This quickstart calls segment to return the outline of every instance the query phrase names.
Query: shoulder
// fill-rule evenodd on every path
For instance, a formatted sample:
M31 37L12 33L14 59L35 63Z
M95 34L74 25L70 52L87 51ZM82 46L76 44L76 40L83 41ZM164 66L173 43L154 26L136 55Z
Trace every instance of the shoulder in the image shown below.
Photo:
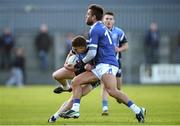
M91 34L99 34L104 33L104 29L103 26L97 25L95 26L91 29Z
M114 29L117 33L122 34L124 34L124 31L119 27L114 27Z

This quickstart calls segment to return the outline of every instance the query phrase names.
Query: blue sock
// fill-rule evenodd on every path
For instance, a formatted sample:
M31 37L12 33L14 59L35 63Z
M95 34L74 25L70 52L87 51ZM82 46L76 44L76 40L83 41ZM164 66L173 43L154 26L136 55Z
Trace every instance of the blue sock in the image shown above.
M129 107L133 104L134 104L130 99L127 104L128 108Z
M80 105L80 99L73 99L73 103L79 103Z
M102 103L103 108L104 106L108 106L108 101L107 100L103 100Z

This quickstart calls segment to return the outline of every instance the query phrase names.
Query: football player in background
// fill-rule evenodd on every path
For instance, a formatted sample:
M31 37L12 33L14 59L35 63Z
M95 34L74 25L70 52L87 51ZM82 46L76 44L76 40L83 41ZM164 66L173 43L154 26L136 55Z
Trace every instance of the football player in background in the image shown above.
M128 43L127 39L123 30L115 26L114 27L115 20L114 13L112 12L107 12L104 14L103 21L103 22L106 26L111 32L114 45L115 45L116 57L118 61L119 65L119 69L116 75L117 83L117 89L120 90L121 90L122 82L122 78L121 61L121 52L126 51L128 48ZM103 85L104 84L101 84L102 88L102 116L104 115L108 115L108 94Z

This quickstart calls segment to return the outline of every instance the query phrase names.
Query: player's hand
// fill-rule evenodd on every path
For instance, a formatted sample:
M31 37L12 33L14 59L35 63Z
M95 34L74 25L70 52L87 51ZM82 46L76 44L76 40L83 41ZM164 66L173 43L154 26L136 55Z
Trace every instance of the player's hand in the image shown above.
M79 69L83 67L85 64L82 60L79 60L79 62L78 60L74 66L75 69Z
M84 67L85 70L89 71L93 69L93 66L90 64L86 64Z
M67 70L74 71L75 71L74 65L65 63L64 66Z
M121 52L120 48L116 47L115 48L116 53L117 52Z

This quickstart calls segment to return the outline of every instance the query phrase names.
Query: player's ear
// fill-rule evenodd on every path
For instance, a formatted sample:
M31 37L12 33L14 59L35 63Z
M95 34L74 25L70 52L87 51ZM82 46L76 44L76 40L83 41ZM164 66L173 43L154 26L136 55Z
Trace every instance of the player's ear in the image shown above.
M96 17L96 15L93 15L92 18L92 20L97 20Z

